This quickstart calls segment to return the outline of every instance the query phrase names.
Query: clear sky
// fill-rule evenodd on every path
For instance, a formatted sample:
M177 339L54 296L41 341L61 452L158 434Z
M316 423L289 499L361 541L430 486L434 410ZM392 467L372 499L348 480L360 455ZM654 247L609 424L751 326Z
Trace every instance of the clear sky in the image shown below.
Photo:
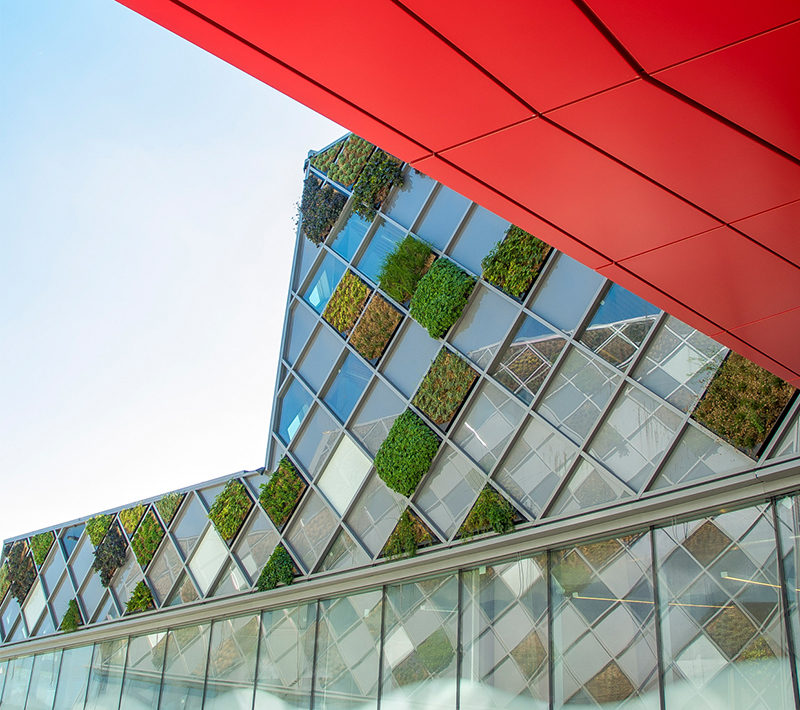
M325 146L345 130L111 0L0 0L0 540L194 483L263 464L294 236L294 212L302 187L302 164L308 150Z

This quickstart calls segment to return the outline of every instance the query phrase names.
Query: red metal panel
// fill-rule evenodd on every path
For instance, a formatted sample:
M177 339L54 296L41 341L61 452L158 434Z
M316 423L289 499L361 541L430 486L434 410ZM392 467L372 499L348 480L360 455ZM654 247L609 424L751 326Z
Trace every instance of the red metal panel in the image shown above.
M409 8L437 31L539 111L545 111L635 78L636 74L629 65L576 6L563 0L508 0L502 3L489 3L479 0L402 0L402 4Z
M764 0L760 2L749 0L664 0L657 2L643 2L639 0L586 0L588 4L605 24L647 71L653 71L743 39L793 20L800 18L800 4L795 0Z
M755 322L734 330L731 334L746 342L768 342L772 343L770 355L785 363L790 363L797 359L798 343L800 339L800 307L795 309Z
M658 79L800 159L800 36L800 22L658 74Z
M760 351L752 347L752 345L734 336L727 332L723 332L713 338L720 343L751 360L762 367L772 372L783 379L790 382L797 380L797 373L770 358Z
M800 266L800 200L769 211L749 217L738 222L733 225L769 248Z
M719 223L621 165L541 119L532 120L445 152L444 157L513 199L528 206L538 214L615 261L637 254L715 227Z
M800 198L800 166L647 82L637 81L549 113L550 118L723 220L729 222Z

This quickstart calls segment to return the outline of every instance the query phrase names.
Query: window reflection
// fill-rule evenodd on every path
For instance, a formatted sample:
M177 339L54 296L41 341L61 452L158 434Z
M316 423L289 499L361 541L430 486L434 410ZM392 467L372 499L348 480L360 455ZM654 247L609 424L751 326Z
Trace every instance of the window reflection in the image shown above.
M293 379L281 401L280 408L278 432L285 443L289 443L300 426L312 402L312 397L298 381Z
M345 265L329 252L322 261L310 283L303 294L304 298L314 310L321 314L345 271Z

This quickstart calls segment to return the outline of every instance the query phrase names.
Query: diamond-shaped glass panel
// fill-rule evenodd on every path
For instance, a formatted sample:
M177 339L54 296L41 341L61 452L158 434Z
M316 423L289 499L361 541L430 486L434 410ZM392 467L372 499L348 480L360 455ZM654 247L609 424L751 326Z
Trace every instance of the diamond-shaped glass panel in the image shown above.
M119 569L112 580L112 586L119 600L124 608L138 582L142 580L144 576L140 568L132 551L128 551L125 563Z
M325 395L324 400L342 422L346 421L359 398L369 382L372 372L357 355L350 353L341 364L330 387Z
M412 227L414 221L435 183L431 178L416 170L409 167L404 176L403 184L385 204L382 209L385 214L391 216L393 220L408 229Z
M335 539L328 553L319 568L324 571L347 569L370 563L370 558L364 551L350 536L346 531L340 530Z
M249 584L242 573L233 562L229 562L219 581L215 587L212 596L224 596L234 594L245 591L249 588Z
M593 466L589 461L583 459L569 479L566 488L562 491L553 507L551 515L576 512L580 510L614 502L631 496L630 490L615 478L598 467Z
M460 321L452 339L452 344L480 368L486 368L498 350L517 312L517 307L513 305L485 286L479 286Z
M313 480L318 475L324 462L340 434L340 426L320 407L315 407L308 423L294 443L292 450L296 457L305 468Z
M104 592L99 576L96 574L92 574L80 590L80 596L87 613L91 617L98 606L103 596Z
M218 534L213 528L208 528L201 539L193 556L189 562L189 567L203 594L207 592L224 562L228 560L227 553L227 547Z
M288 319L286 338L286 347L285 356L290 364L294 363L307 342L310 335L317 320L313 314L303 303L298 301L293 306L289 314Z
M204 529L209 523L205 509L195 496L190 494L190 500L183 504L178 523L173 525L173 533L177 541L178 546L186 559L190 555Z
M440 348L439 341L430 337L423 327L411 319L407 319L405 326L383 368L384 373L399 390L408 397L412 396L416 390L420 381L429 368Z
M68 579L65 577L50 597L50 603L56 618L58 624L60 624L68 608L69 602L74 598L75 593Z
M164 603L175 581L182 570L182 565L179 557L171 542L168 540L162 545L160 550L149 567L147 575L155 592L159 605Z
M301 375L304 379L314 390L319 391L332 367L338 358L343 346L342 340L321 323L315 335L307 348L299 369Z
M316 311L321 314L345 271L345 265L336 257L329 252L318 267L309 284L304 291L303 296L307 303Z
M291 383L279 403L278 434L285 443L289 443L299 428L313 401L311 396L298 380L292 379Z
M279 537L265 515L259 512L246 527L234 552L235 556L241 562L251 579L255 580L277 545Z
M378 281L382 264L387 255L392 252L398 243L406 236L406 232L387 222L379 221L377 228L373 233L364 252L358 261L358 269L376 284Z
M184 574L179 580L174 592L172 594L167 603L168 606L174 606L195 601L200 598L188 575Z
M327 463L319 479L318 484L319 489L340 514L344 514L370 470L372 462L348 436L343 436Z
M69 558L78 542L84 529L84 524L80 524L68 528L64 533L62 537L62 544L67 558Z
M469 200L442 184L439 190L427 207L420 223L417 228L417 232L421 238L439 249L443 250L464 215L469 204Z
M376 380L360 409L352 425L352 432L374 456L387 435L394 421L406 408L404 402L392 392L385 384Z
M488 254L496 243L504 239L505 233L509 226L509 222L482 207L476 206L460 233L454 246L449 250L453 258L477 274L481 274L482 268L481 261L484 256Z
M23 613L29 629L33 629L45 608L46 601L44 590L42 586L41 580L37 580L34 584L25 600L23 607Z
M387 487L375 473L367 483L355 506L351 510L348 520L349 525L362 541L375 556L379 553L395 526L405 506L405 499Z
M69 565L77 585L80 585L87 573L90 569L94 560L93 549L88 537L84 537L79 543L72 556Z
M336 528L336 521L328 508L319 496L312 491L306 496L305 501L299 511L295 514L291 528L286 537L293 549L297 553L306 569L310 571L316 563L334 532Z
M65 568L65 564L63 556L58 550L56 553L51 555L41 571L41 575L45 582L48 591L52 593Z
M371 223L352 211L351 214L338 230L332 234L329 243L334 251L348 261L352 259L369 227Z
M796 414L793 422L781 439L773 454L770 455L770 458L775 458L785 456L800 454L800 414Z

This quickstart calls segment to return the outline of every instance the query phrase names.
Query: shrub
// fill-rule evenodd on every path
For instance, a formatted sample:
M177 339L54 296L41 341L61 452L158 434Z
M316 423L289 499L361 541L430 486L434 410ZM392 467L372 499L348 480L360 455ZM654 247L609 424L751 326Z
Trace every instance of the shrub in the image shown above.
M389 538L382 552L383 556L390 559L396 559L415 556L419 546L428 543L432 542L433 538L427 529L410 510L406 508Z
M119 518L125 530L130 536L134 531L144 515L147 508L143 503L119 512Z
M93 569L100 574L102 586L108 587L115 571L125 563L127 545L118 525L114 525L107 533L94 552L94 558Z
M267 483L261 485L259 500L263 508L277 528L281 528L285 524L303 493L306 486L303 480L292 463L287 457L283 457L279 463L277 469L270 477Z
M490 530L500 534L509 532L514 529L514 514L513 509L506 499L488 485L482 491L473 507L461 527L459 535L463 537L467 537Z
M85 530L89 537L90 541L95 548L99 545L111 526L114 516L110 514L100 514L86 521Z
M483 278L513 296L519 297L528 291L552 248L549 245L518 227L512 225L507 229L505 238L496 244L490 252L482 260Z
M24 601L36 579L36 571L32 557L29 553L28 543L24 540L18 540L12 544L9 550L6 562L8 570L8 579L10 583L10 592L21 605Z
M31 549L36 566L41 566L45 560L48 553L55 539L54 531L49 531L35 535L31 539Z
M406 410L394 422L386 438L380 447L375 457L374 464L381 479L392 489L404 496L411 496L422 477L428 470L441 442L434 432L412 411Z
M436 260L426 274L422 277L412 298L410 306L410 315L427 329L431 337L436 338L442 337L461 316L475 283L473 278L448 259L442 258Z
M792 386L735 352L731 351L714 376L705 394L694 410L693 418L738 447L753 451L765 440L795 391Z
M155 502L155 506L162 518L165 524L169 525L173 519L179 507L185 496L183 493L173 492L164 496Z
M321 180L309 173L304 182L304 187L299 208L299 216L303 232L308 239L316 244L320 244L324 241L340 214L346 202L346 197L331 186L327 184L323 186Z
M437 356L421 383L412 402L437 424L443 424L450 421L465 398L478 375L463 358L443 349Z
M343 145L335 163L328 171L329 178L347 187L353 184L365 166L374 147L371 143L351 133Z
M393 185L403 183L401 161L379 149L377 149L370 158L353 189L354 204L353 211L368 220L373 219L377 210L382 206Z
M350 337L350 342L357 351L367 360L372 360L380 357L402 319L402 314L383 298L379 294L375 294L369 303L361 319Z
M130 614L145 611L154 607L154 601L150 590L145 581L140 581L136 586L127 603L125 613Z
M143 569L150 563L158 548L164 535L164 530L156 517L155 513L151 510L147 514L133 537L131 541L131 546L136 557Z
M311 160L311 165L323 172L327 173L334 162L344 142L340 141L335 144L324 151L315 155Z
M8 569L8 565L4 562L0 568L0 601L1 603L10 587L10 582Z
M279 544L273 552L263 569L257 582L257 591L267 591L275 588L280 584L289 585L293 582L295 570L293 560L283 545Z
M83 623L81 615L76 599L72 598L69 602L67 610L59 626L59 631L68 632L75 632Z
M346 271L323 311L323 316L328 323L341 332L348 333L357 320L371 291L361 280L350 271Z
M223 539L230 540L235 536L245 519L251 507L252 502L246 491L245 487L238 479L232 479L216 497L209 512L208 516Z
M380 287L390 296L399 303L403 303L412 297L420 280L433 263L434 257L431 247L415 237L408 235L384 258L378 278Z

